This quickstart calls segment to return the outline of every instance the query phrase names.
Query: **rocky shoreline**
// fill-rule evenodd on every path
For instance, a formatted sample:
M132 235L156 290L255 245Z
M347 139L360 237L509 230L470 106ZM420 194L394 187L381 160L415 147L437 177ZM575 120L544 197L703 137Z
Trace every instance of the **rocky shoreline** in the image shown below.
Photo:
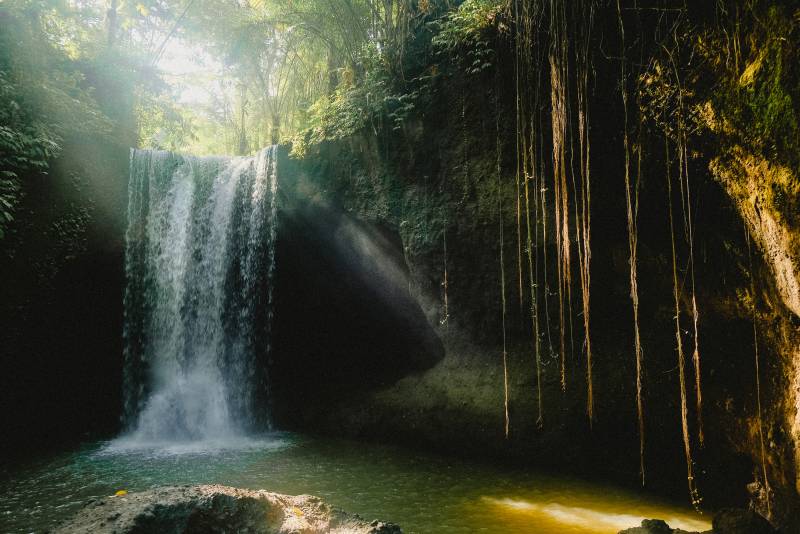
M54 530L54 534L67 534L206 533L221 533L230 532L254 534L266 533L275 534L401 534L402 530L397 525L380 521L366 521L358 516L334 508L317 497L308 495L292 496L258 490L249 490L219 485L188 486L163 487L135 493L125 493L90 501L72 518Z
M162 487L135 493L120 492L115 495L89 501L77 514L54 530L53 534L89 534L196 533L309 534L403 534L398 525L378 520L367 521L360 517L335 508L316 497L308 495L291 496L260 490L251 490L219 485L186 485ZM739 509L723 509L714 516L711 530L701 533L672 529L665 521L658 519L646 519L637 527L622 530L618 534L780 534L767 520L754 511Z

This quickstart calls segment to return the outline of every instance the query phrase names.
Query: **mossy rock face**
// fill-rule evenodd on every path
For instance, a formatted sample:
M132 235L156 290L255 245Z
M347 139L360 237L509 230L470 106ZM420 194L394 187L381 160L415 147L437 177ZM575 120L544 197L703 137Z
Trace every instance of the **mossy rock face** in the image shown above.
M714 150L709 154L711 174L724 188L744 223L745 231L753 243L752 252L758 260L750 269L753 285L738 292L734 305L751 312L761 343L761 402L770 407L759 414L752 412L741 418L743 435L739 447L760 464L763 455L769 486L765 486L763 474L751 486L751 494L757 510L779 524L787 524L793 529L800 528L798 509L800 450L800 350L800 334L796 328L800 318L800 155L800 109L800 75L796 53L800 46L800 33L797 26L800 12L778 3L759 12L760 22L744 30L744 60L740 74L720 69L705 112L700 114L702 124L715 138ZM758 438L763 429L766 453L761 451Z

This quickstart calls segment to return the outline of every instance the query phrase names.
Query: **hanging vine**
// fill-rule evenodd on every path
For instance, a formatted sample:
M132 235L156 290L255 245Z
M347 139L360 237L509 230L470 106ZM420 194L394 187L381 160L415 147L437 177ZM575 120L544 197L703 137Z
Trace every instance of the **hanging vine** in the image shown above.
M521 155L522 151L521 142L521 97L520 74L522 59L522 46L519 0L514 0L514 16L516 29L515 42L515 98L516 112L515 116L516 124L516 216L517 251L518 290L520 317L522 317L523 303L523 271L522 264L523 260L522 247L521 216Z
M541 227L542 243L543 289L543 299L545 314L545 329L548 342L548 354L552 356L554 352L550 327L551 320L550 316L549 307L550 288L548 280L548 258L547 251L548 247L547 240L547 203L546 196L547 188L543 178L544 174L543 141L540 140L539 160L538 183L538 189L540 193L540 214L539 218ZM562 384L565 384L565 380L562 380ZM561 373L565 373L564 368Z
M696 299L695 276L694 238L688 164L688 147L685 121L684 116L683 93L677 68L673 60L673 65L678 86L678 151L679 155L682 195L682 202L685 206L684 215L684 225L687 236L689 256L689 269L691 289L691 297L694 347L692 359L694 367L695 378L696 408L699 442L702 447L704 440L702 409L701 369L700 362L698 321L699 317Z
M498 212L499 240L499 257L501 296L502 355L503 373L503 383L504 435L507 440L510 434L508 365L506 318L507 311L506 292L505 265L504 250L505 246L502 186L501 174L502 152L499 118L500 113L499 100L499 84L496 83L495 92L495 118L496 140L496 168Z
M767 499L766 500L768 516L771 515L771 493L769 481L767 474L766 450L764 441L763 430L760 375L760 365L756 310L755 297L756 299L755 284L753 274L753 265L751 249L751 240L749 232L745 226L745 237L747 245L749 268L749 277L752 303L751 301L752 314L755 373L757 408L757 426L760 449L760 456L763 480Z
M539 330L538 311L536 294L537 292L533 266L534 262L533 256L534 252L532 244L529 186L530 176L526 175L524 183L525 206L526 216L527 248L528 274L530 282L531 316L533 335L533 341L536 363L537 397L538 416L537 421L537 425L541 427L543 423L542 375L542 365L539 338Z
M537 424L540 428L543 424L542 362L539 334L539 320L536 277L534 271L536 249L533 245L533 237L531 219L530 181L534 179L536 165L534 155L534 150L536 135L533 107L526 98L521 107L522 113L530 113L530 121L523 121L524 117L520 117L518 122L521 126L518 143L522 150L522 170L525 206L526 240L526 250L530 297L530 312L532 335L532 340L536 365L537 399L537 407L538 411ZM522 28L521 36L522 42L522 50L524 65L528 66L524 71L523 78L527 86L531 87L531 51L534 45L533 28L532 20L535 14L529 10L537 6L530 6L530 2L523 2L523 11L519 16ZM538 95L538 88L534 88L534 95ZM526 133L525 124L528 124Z
M536 40L536 25L534 21L540 13L538 2L523 1L514 3L518 60L517 65L516 123L517 169L518 180L521 185L521 195L524 200L525 232L525 251L529 286L531 338L535 362L537 393L537 425L542 427L544 416L542 382L542 371L543 367L540 340L538 261L538 185L536 151L538 133L535 113L538 103L538 84L532 80L533 75L538 75L533 68L533 52ZM533 217L531 202L531 181L533 181ZM533 91L521 89L534 87Z
M542 74L544 70L544 48L543 37L539 31L541 27L545 9L540 0L526 0L532 4L526 26L529 37L527 62L531 76L528 80L528 85L534 88L533 99L530 105L529 115L531 136L528 141L528 150L530 154L531 168L535 183L535 193L534 204L536 225L535 238L537 257L535 263L536 290L541 292L541 302L544 306L544 321L539 320L540 326L543 321L548 345L548 355L552 356L554 352L550 329L551 323L549 308L550 291L548 277L547 206L545 174L544 139L541 114L542 104ZM542 256L541 261L543 278L539 279L539 269L538 252L541 246Z
M443 237L443 279L442 283L443 293L443 315L440 321L440 325L447 327L449 320L448 289L449 284L448 279L448 264L447 260L448 256L447 249L447 219L444 220Z
M677 101L676 117L677 121L677 128L674 133L679 169L679 182L684 223L684 232L688 247L688 259L691 297L694 348L692 357L695 379L696 409L699 442L702 447L704 443L704 437L702 409L701 367L699 347L699 315L696 300L694 244L694 238L688 164L688 153L687 128L683 98L684 91L682 85L678 68L673 55L668 48L664 47L670 61L675 78ZM673 38L677 44L679 38L675 35L677 25L673 29Z
M523 274L518 261L518 283L521 287L525 276L529 278L531 325L537 368L537 384L541 387L543 365L542 360L540 306L544 304L544 327L550 354L554 353L550 330L548 259L548 196L544 178L544 140L541 129L542 83L540 76L545 60L549 68L549 103L551 108L552 178L556 278L557 282L560 386L566 392L567 378L566 365L567 357L566 336L569 331L570 349L574 353L570 208L574 209L575 235L581 290L581 308L587 364L587 411L590 421L594 418L592 355L590 324L591 207L588 84L590 69L590 42L595 2L588 0L572 3L561 0L551 0L547 3L536 0L515 0L512 6L516 23L515 100L517 159L516 163L518 246L519 261L524 250L527 256L527 274ZM570 75L570 50L574 51L575 73ZM577 101L577 110L573 113L570 102L573 93ZM523 210L525 218L525 235L521 236ZM539 279L540 245L543 279ZM542 21L546 15L550 18L544 31ZM577 172L573 166L576 158L579 166ZM574 194L574 204L570 207L570 198ZM548 37L547 45L539 35ZM568 25L569 20L577 21L575 25Z
M620 0L616 4L621 43L620 66L620 85L623 107L623 137L624 159L624 177L627 221L629 256L629 271L630 293L633 315L634 341L634 352L636 364L636 394L639 440L640 472L642 485L645 485L644 442L644 418L642 392L642 352L639 323L639 306L637 264L638 234L638 207L639 189L641 174L642 150L640 137L635 146L635 150L637 154L637 171L635 183L631 185L630 170L630 160L631 152L628 131L628 92L627 88L625 31ZM638 131L640 136L642 127L640 122Z
M554 208L558 283L559 313L559 352L561 360L561 381L562 389L566 389L565 312L565 298L569 297L570 277L570 246L567 178L566 173L566 147L568 103L566 83L568 82L567 55L568 47L564 3L560 0L550 0L550 31L551 43L549 53L551 97L552 155L555 204ZM593 401L591 371L587 372L588 380L588 411L590 420L593 416Z
M672 254L673 286L673 292L675 308L675 333L678 358L678 364L681 406L680 411L682 433L687 469L687 479L690 498L694 507L699 507L701 500L694 478L689 430L685 370L685 357L683 349L680 320L680 302L677 263L677 255L675 242L674 221L672 205L672 190L671 167L669 149L669 140L665 137L665 159L667 163L666 176L669 220Z
M575 202L576 235L578 253L584 335L584 348L586 353L587 371L587 380L589 391L587 410L590 421L594 418L592 376L592 349L590 331L591 241L591 186L590 157L588 87L590 64L590 43L594 14L594 3L590 1L576 2L577 18L580 24L576 33L578 40L576 47L576 72L577 86L576 90L578 130L579 166L580 188L575 187L573 174L573 188L580 199Z
M691 296L694 349L692 358L695 376L696 410L700 446L704 445L704 432L702 402L701 373L701 365L699 347L699 330L698 326L699 316L696 299L695 276L694 236L692 218L692 209L688 171L688 154L685 130L681 129L682 139L680 149L682 153L681 159L683 164L683 175L685 187L687 214L686 224L688 231L690 278L691 284Z

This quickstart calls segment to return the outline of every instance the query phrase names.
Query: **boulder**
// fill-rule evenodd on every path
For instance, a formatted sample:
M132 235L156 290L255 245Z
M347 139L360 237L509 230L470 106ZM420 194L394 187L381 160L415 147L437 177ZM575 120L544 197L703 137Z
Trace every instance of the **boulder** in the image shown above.
M712 521L712 531L700 534L779 534L779 531L775 530L767 520L752 510L731 508L721 510L715 515ZM697 533L691 533L678 529L671 529L665 521L657 519L647 519L642 522L641 526L623 530L618 534L699 534Z
M658 519L646 519L642 521L641 526L628 529L622 531L618 534L711 534L710 532L704 533L689 532L679 529L672 529L665 521Z
M646 519L642 521L641 526L628 529L620 532L620 534L672 534L673 530L669 527L667 523L662 520L656 519Z
M754 511L742 509L731 508L719 511L714 517L712 524L714 534L777 534L777 532L766 519Z
M200 534L222 533L319 534L402 534L401 529L395 525L378 521L367 522L357 516L335 509L316 497L307 495L291 496L259 490L249 490L217 485L163 487L140 492L112 496L91 501L71 519L54 530L55 534L77 534L81 533L116 534L160 533L169 534L193 533Z

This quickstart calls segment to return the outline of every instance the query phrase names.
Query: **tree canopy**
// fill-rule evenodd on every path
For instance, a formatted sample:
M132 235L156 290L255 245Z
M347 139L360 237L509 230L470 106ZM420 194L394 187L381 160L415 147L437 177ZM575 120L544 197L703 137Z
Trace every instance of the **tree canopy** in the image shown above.
M295 153L302 153L309 144L345 136L376 123L396 128L411 111L436 73L439 56L462 46L480 47L481 29L493 25L495 14L508 9L508 0L126 0L8 0L0 6L0 214L0 237L13 216L25 174L46 173L50 161L60 153L63 139L76 135L113 136L132 129L139 146L204 154L217 153L249 154L267 144L294 141Z

